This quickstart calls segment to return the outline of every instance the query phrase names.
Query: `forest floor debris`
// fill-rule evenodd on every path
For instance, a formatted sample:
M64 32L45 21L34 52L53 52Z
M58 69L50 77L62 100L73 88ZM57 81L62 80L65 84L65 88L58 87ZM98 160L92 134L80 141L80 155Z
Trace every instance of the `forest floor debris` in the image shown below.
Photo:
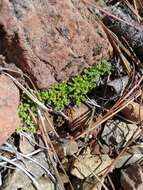
M140 190L143 186L143 100L142 44L143 34L142 36L143 3L139 0L114 1L114 0L91 1L73 0L52 2L43 0L43 4L36 0L35 5L31 2L25 1L4 1L0 13L0 33L2 37L0 47L0 90L0 136L0 189L7 190L18 190L22 189L29 190L122 190L129 189ZM19 128L18 110L22 125ZM10 19L9 26L5 25L6 19ZM35 23L30 17L35 18Z

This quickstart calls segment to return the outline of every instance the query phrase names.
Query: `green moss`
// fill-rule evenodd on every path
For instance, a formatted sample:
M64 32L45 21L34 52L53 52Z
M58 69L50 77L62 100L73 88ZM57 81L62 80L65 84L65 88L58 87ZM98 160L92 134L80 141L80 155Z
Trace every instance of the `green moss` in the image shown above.
M62 110L67 106L68 106L70 102L72 102L76 105L80 105L81 102L86 100L86 96L94 87L95 89L96 84L100 77L100 76L105 74L105 73L109 74L111 70L111 64L105 60L101 62L101 63L86 69L83 71L82 75L77 75L77 76L72 78L71 81L69 81L65 82L65 81L55 85L47 91L40 92L39 95L44 102L45 104L45 102L52 106L56 111Z
M70 104L71 102L78 106L79 106L81 102L85 101L87 97L87 93L89 93L92 89L96 87L96 84L102 75L106 74L110 74L111 70L111 64L105 60L104 59L101 63L91 67L84 70L82 74L74 77L69 81L65 81L57 84L50 88L49 90L45 91L39 92L38 96L39 96L41 101L45 104L50 104L48 105L52 106L55 111L59 111L62 110ZM20 129L34 133L36 130L35 125L29 111L30 109L35 116L37 114L35 105L25 94L22 99L22 101L19 107L19 115L21 119L21 127L17 130L20 131Z
M20 124L19 129L18 127L17 132L22 132L20 131L28 132L33 134L36 133L37 127L34 122L33 120L32 113L36 118L37 112L36 105L34 104L32 100L28 98L25 94L23 94L21 104L20 102L19 109L19 116L21 121Z

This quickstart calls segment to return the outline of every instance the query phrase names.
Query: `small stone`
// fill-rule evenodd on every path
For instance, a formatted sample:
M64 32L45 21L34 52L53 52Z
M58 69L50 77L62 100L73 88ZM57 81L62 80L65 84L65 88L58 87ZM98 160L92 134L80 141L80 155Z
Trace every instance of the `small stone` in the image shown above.
M25 187L29 186L31 184L31 180L28 177L24 172L17 168L15 170L11 170L9 169L6 176L5 177L2 184L3 190L15 190L23 188L25 189ZM22 159L23 162L17 161L16 163L21 165L19 166L26 168L32 174L35 179L36 180L40 179L42 176L46 174L46 171L37 164L36 163L32 161L27 159ZM45 154L41 152L42 153L37 154L32 157L31 158L40 164L48 170L49 168ZM26 190L29 190L27 187Z
M75 160L73 164L72 171L71 169L71 174L75 176L80 179L83 179L91 175L92 176L93 176L93 172L97 175L102 175L103 171L105 172L108 167L111 163L112 161L110 157L106 154L96 155L89 154L91 153L89 152L88 151L83 154L77 157L79 158Z
M136 145L134 146L128 147L124 153L124 154L121 155L118 159L115 165L115 168L120 168L131 164L135 164L135 163L143 161L143 149L142 145Z
M130 166L126 169L123 169L121 172L121 184L123 188L123 190L142 190L143 188L143 168L140 166L136 164Z
M47 176L43 176L41 177L37 180L37 181L39 185L40 189L41 190L55 190L55 186ZM25 187L24 190L35 190L34 186L31 184L30 185Z
M77 145L76 141L72 140L65 140L65 142L61 143L53 143L55 149L59 157L60 158L62 159L67 156L71 156L77 152L78 150L78 143Z
M75 142L77 141L71 140L69 141L64 145L64 149L66 153L67 156L71 156L77 152L78 150L78 144Z
M26 155L27 154L28 154L35 150L34 147L29 141L26 137L22 136L21 138L20 136L19 148L20 152Z
M138 126L134 124L128 124L119 120L111 120L109 121L105 124L104 129L102 133L102 139L107 143L105 144L110 145L116 149L119 149L125 146L129 140L133 135L138 128Z

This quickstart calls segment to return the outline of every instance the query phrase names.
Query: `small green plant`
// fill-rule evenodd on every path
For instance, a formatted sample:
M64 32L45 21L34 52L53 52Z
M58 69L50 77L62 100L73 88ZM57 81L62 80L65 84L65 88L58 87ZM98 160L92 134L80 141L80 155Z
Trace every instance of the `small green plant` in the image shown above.
M50 105L57 111L62 110L68 105L69 105L70 101L69 96L69 88L68 83L64 81L64 82L59 83L55 85L47 91L40 92L39 95L41 98L41 99L44 103L48 103Z
M111 70L111 64L105 60L104 59L101 63L86 69L85 69L81 75L78 75L74 77L69 81L65 82L65 81L55 85L47 91L41 92L40 91L39 95L44 102L44 103L48 103L50 105L57 111L62 110L72 102L76 105L80 106L80 103L86 100L86 96L92 89L96 87L96 84L97 82L100 78L100 76L105 74L105 73L109 74Z
M28 132L33 134L37 132L36 131L37 128L34 122L33 123L33 119L31 113L36 116L37 114L36 106L31 99L29 99L24 93L22 99L22 100L19 106L19 115L21 122L19 128L18 127L17 132L22 132L20 131Z
M55 85L48 90L46 91L39 92L38 96L39 96L41 101L45 104L50 104L48 105L52 106L55 111L60 111L67 107L71 102L78 106L79 106L81 102L85 101L87 97L87 93L92 92L90 91L96 87L97 80L98 81L102 75L106 74L110 74L111 70L111 64L105 60L104 59L101 63L91 67L84 70L82 74L74 77L69 81L64 81ZM32 116L29 112L29 109L35 115L37 114L36 110L36 106L25 94L22 99L22 101L19 107L19 117L20 115L22 125L21 126L18 130L18 131L22 130L34 133L36 130L35 124L34 124ZM24 127L27 126L29 127Z

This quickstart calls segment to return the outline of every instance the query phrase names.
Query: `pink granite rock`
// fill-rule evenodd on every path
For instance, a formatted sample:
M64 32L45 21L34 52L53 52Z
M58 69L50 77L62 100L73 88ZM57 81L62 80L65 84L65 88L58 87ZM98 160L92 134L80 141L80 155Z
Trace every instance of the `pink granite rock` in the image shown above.
M43 1L36 0L32 1L24 0L0 0L0 53L5 56L8 63L13 62L26 73L28 73L40 90L48 88L56 82L68 79L72 76L81 72L84 68L96 63L103 59L108 59L112 51L112 49L105 33L101 27L95 20L94 15L89 10L89 3L94 3L93 0L42 0Z
M2 74L1 76L0 74L0 145L5 142L14 131L19 126L20 122L18 115L17 109L19 102L19 91L18 89L13 82L9 78Z

